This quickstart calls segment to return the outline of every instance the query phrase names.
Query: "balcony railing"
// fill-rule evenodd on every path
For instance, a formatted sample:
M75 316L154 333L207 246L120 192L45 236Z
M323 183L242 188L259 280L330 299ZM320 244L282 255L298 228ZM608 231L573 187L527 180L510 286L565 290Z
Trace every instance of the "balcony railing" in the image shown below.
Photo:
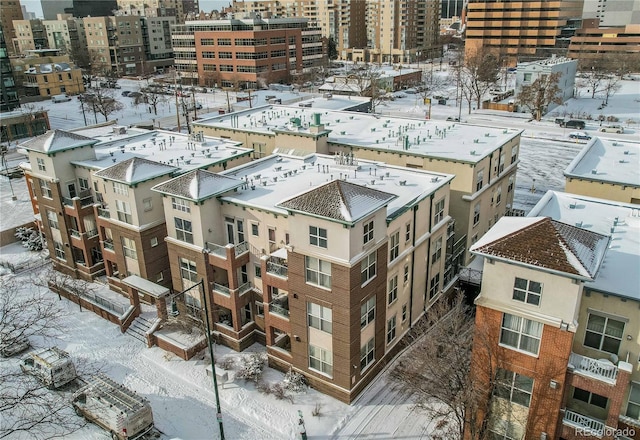
M104 240L103 243L103 247L108 250L115 251L114 245L112 240Z
M563 424L568 425L581 430L585 434L590 434L600 438L605 431L606 424L601 421L578 413L567 409L565 412L563 420Z
M228 297L230 296L231 292L231 290L227 287L214 282L212 284L212 290L217 293L219 293Z
M206 242L206 249L211 253L220 257L221 258L226 259L227 253L226 249L229 245L224 246L209 242ZM236 258L241 255L249 251L249 246L247 242L243 242L237 245L233 245L234 249L234 254Z
M108 209L102 208L98 208L98 213L99 217L106 218L108 219L111 218L110 212Z
M236 258L249 250L247 242L243 242L234 246L234 250L235 256Z
M289 310L282 306L275 303L271 303L269 306L269 312L272 313L278 314L284 316L288 318L289 316Z
M88 238L94 237L98 235L98 230L96 229L93 229L86 231L86 234Z
M81 238L81 234L78 230L72 229L70 229L69 232L71 236L79 239Z
M238 291L239 295L241 295L251 290L252 290L252 286L251 282L247 282L239 286Z
M284 265L275 263L275 262L269 260L266 264L267 273L268 273L282 277L287 278L288 276L288 267Z
M80 205L83 207L91 205L94 203L93 195L91 194L91 190L83 190L76 196L72 198L66 197L62 197L63 203L64 205L73 207L73 200L78 199L80 200Z
M605 380L611 382L615 382L617 377L618 369L614 364L606 360L599 360L580 355L572 352L569 359L570 366L573 366L575 372L591 376L601 380Z

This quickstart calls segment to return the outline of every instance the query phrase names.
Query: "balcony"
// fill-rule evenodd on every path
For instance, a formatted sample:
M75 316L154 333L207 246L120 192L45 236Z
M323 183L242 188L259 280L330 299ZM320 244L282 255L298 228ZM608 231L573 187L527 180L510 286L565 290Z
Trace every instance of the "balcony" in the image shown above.
M575 373L581 375L590 377L610 383L615 384L618 372L618 367L608 360L599 360L580 355L572 352L569 359L569 367L572 367Z
M98 208L98 216L102 218L110 219L111 218L109 210L104 208Z
M70 207L74 207L74 201L79 201L80 207L84 207L92 205L94 201L93 195L91 194L91 190L82 190L76 197L70 198L66 197L62 197L63 204Z
M79 239L81 238L81 233L77 230L73 229L69 229L69 232L72 237Z
M98 235L98 230L96 229L93 229L86 231L86 234L88 238L92 238Z
M115 252L114 244L112 240L104 240L102 243L105 250L109 250L113 252Z
M578 413L568 409L565 409L563 420L563 425L573 428L582 433L583 435L594 436L601 439L605 431L614 430L613 428L606 427L605 423L601 421Z
M212 290L216 293L222 294L223 295L229 298L231 294L231 290L227 287L214 282L212 284Z
M289 309L288 299L288 295L281 295L274 298L269 305L269 312L271 313L278 314L288 319L290 314Z
M237 258L244 253L248 252L249 248L249 243L245 242L235 245L234 244L220 245L206 241L205 246L208 252L217 256L223 259L227 259L227 248L232 247L234 257Z
M279 258L270 257L266 263L266 267L267 273L278 276L284 278L288 278L288 266L286 265L286 261Z

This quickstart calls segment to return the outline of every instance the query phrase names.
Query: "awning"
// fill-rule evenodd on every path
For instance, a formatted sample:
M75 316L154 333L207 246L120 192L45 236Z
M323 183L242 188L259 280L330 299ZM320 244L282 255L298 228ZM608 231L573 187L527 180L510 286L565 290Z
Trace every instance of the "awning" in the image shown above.
M131 275L123 279L122 282L126 285L131 287L142 293L147 294L155 298L161 298L169 294L169 289L165 287L144 279L139 276L135 275Z
M287 249L283 247L281 248L280 248L270 254L271 256L287 260Z

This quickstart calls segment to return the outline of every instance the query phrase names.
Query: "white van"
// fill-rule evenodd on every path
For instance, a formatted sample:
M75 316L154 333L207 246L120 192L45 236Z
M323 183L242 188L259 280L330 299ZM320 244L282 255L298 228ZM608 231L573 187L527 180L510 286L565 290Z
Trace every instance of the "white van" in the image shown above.
M20 366L23 372L30 374L36 377L48 387L53 389L61 387L76 379L77 375L75 367L68 353L56 347L53 347L39 352L32 352L25 358Z
M60 95L55 95L51 98L54 103L58 103L71 101L71 97L70 97L65 94L58 94Z
M138 395L134 392L103 375L98 375L72 395L72 404L77 415L82 416L89 421L96 424L109 432L113 440L133 440L138 439L151 431L154 427L152 410L148 400Z

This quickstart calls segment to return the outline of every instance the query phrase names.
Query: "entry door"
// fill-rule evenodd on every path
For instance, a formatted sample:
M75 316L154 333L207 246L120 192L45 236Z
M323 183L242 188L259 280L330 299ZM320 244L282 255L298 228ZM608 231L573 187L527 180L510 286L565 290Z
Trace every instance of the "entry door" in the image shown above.
M227 239L228 243L235 244L235 227L233 219L227 218L225 220L227 232Z

